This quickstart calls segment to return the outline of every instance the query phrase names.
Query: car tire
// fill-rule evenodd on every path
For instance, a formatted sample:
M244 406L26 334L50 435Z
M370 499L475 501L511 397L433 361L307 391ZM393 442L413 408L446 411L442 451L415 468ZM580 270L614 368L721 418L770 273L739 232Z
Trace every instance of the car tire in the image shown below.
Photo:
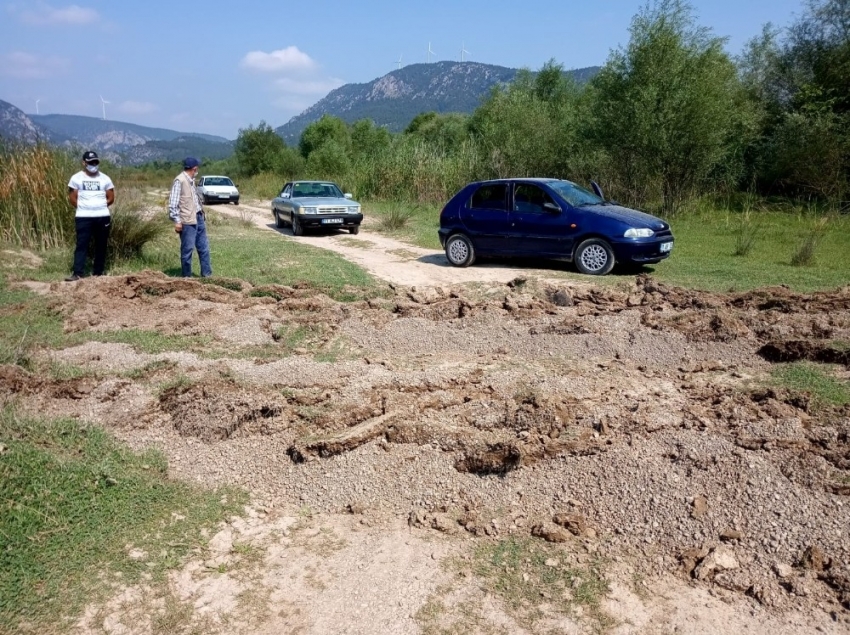
M291 222L293 235L298 236L304 236L304 231L303 227L301 223L298 219L293 213Z
M237 198L236 200L232 201L234 205L238 205L239 203L239 199Z
M450 264L457 267L467 267L473 264L475 260L475 252L471 241L465 234L454 234L447 239L445 246L445 250L446 256Z
M355 235L359 234L360 228L359 226L354 226L349 229L350 234Z
M607 275L613 268L615 264L615 257L612 249L606 241L598 238L591 238L580 243L576 249L574 256L574 260L576 267L581 273L589 275Z
M280 217L279 213L276 210L274 211L275 227L279 229L284 227L284 224Z

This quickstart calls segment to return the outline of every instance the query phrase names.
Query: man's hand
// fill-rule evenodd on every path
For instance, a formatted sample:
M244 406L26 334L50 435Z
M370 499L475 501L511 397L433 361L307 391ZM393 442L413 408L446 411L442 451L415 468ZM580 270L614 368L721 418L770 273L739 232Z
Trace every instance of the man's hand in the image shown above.
M179 222L175 224L175 232L179 233L178 234L182 232L182 227L183 227L182 223Z

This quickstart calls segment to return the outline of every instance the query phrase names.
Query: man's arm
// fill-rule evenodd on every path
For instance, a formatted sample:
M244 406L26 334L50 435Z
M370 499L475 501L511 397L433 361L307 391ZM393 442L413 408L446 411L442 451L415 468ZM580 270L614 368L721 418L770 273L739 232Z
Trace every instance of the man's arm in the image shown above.
M114 202L115 198L114 188L110 188L106 190L106 197L107 207L111 206Z
M169 198L168 208L169 212L169 216L175 224L175 231L179 233L182 231L182 224L180 220L179 202L181 187L179 180L175 179L172 186Z
M78 198L78 190L69 186L68 193L68 199L71 206L75 209L77 208Z

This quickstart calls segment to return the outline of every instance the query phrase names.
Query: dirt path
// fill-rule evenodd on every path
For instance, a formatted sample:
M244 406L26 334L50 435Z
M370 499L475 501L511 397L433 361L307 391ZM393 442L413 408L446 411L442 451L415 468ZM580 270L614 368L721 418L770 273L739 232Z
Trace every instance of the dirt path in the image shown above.
M0 402L13 399L24 412L76 418L104 426L134 448L161 448L174 476L210 485L232 484L250 490L255 501L245 515L221 526L204 554L173 575L166 589L125 588L106 606L92 606L76 628L78 633L430 634L447 633L783 634L850 633L850 406L817 402L810 393L779 386L771 373L779 362L810 361L835 382L850 379L850 288L800 295L780 287L733 295L672 288L643 275L617 288L575 284L505 267L451 268L437 264L441 256L365 232L357 236L282 237L337 250L397 286L393 297L341 304L310 290L271 285L260 295L147 272L45 287L69 332L88 331L94 342L43 354L42 360L83 370L72 379L33 375L18 367L2 367ZM127 345L97 341L97 333L127 329L210 339L203 350L144 353ZM249 214L261 228L271 225L266 209L221 207L221 213ZM380 245L366 250L353 240Z
M378 278L398 285L411 286L438 286L470 282L505 283L519 277L535 277L546 280L558 280L565 284L564 276L558 276L559 272L571 270L570 265L552 262L550 270L525 267L514 267L507 264L489 262L466 268L451 267L442 251L429 250L390 238L369 229L375 225L374 219L366 218L358 235L354 237L344 231L316 233L298 237L293 235L290 228L277 229L274 224L270 204L253 201L244 203L237 206L217 205L210 208L232 217L248 218L258 227L278 232L290 239L333 251L365 269Z

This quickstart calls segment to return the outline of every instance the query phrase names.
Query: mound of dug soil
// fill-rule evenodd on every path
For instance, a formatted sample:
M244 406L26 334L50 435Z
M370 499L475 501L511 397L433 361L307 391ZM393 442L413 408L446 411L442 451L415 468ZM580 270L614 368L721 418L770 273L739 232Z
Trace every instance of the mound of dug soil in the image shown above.
M275 503L334 513L355 507L375 516L421 519L412 526L479 536L533 535L545 540L579 540L607 558L625 558L646 575L667 574L774 609L825 610L846 621L850 607L850 407L815 401L811 394L780 386L770 375L776 364L804 360L822 364L819 371L846 385L850 336L850 288L802 295L780 287L739 294L705 293L669 287L642 276L626 289L575 288L519 279L505 285L391 289L382 299L340 304L309 289L278 286L259 293L244 283L224 287L145 274L82 281L71 291L57 287L52 294L69 331L85 331L93 342L44 355L85 370L88 378L69 384L5 367L0 374L1 396L37 413L72 414L110 427L134 446L158 445L167 453L174 473L206 482L238 484ZM169 349L149 353L129 343L102 343L129 329L169 336Z

